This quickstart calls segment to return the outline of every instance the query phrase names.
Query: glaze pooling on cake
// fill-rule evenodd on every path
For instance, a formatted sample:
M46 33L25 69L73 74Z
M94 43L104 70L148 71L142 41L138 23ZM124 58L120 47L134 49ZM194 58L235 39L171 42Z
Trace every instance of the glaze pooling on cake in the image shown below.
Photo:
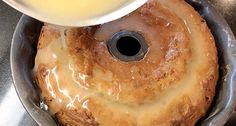
M36 77L38 86L41 90L42 95L52 114L55 115L59 122L64 125L81 125L85 126L96 125L112 126L131 125L149 126L154 125L193 125L205 114L211 103L215 93L215 88L218 76L217 53L213 38L206 24L196 11L183 0L150 0L147 4L131 14L118 20L98 26L79 28L60 28L55 26L47 25L43 26L39 40L37 56L35 61ZM149 47L149 51L141 61L124 62L112 57L107 48L107 42L113 35L122 30L135 31L142 35L145 39Z

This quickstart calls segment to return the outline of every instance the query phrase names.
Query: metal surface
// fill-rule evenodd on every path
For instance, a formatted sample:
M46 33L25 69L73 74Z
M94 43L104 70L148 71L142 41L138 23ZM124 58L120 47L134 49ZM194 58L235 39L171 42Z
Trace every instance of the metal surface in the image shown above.
M236 56L235 58L236 50L236 41L234 36L231 30L225 20L204 0L199 1L191 0L187 0L202 16L207 22L215 38L219 54L220 73L215 100L205 119L202 119L198 124L202 126L223 126L233 113L236 102L234 99L236 99L236 82ZM13 38L11 50L11 66L14 83L18 94L22 102L27 110L30 114L36 121L40 125L56 125L56 124L48 113L42 110L39 105L40 101L39 93L36 88L34 82L32 75L32 70L34 66L34 61L35 57L38 38L42 24L42 23L26 16L23 16L19 22L14 35Z
M236 50L236 41L233 33L225 20L218 13L217 11L204 0L186 0L189 1L193 1L191 2L190 2L206 21L216 41L217 49L218 47L219 68L220 72L219 79L217 87L217 91L216 96L211 109L210 109L209 113L206 118L202 123L198 123L204 126L221 126L225 124L232 114L236 105Z
M112 36L112 37L108 42L107 46L110 53L113 57L118 59L122 61L128 62L133 61L138 61L144 58L147 52L149 47L146 42L142 35L136 32L129 31L125 30L117 32L115 35ZM123 40L123 42L120 41L122 41L121 39L123 38L130 39L131 41L127 40ZM126 41L127 41L131 42L131 45L127 45ZM123 48L122 50L119 50L119 46L120 48L124 47ZM119 44L120 42L125 44L121 45ZM132 42L132 38L134 40L133 43ZM132 49L130 48L131 46L132 48ZM141 47L136 47L139 46Z
M89 18L80 19L79 21L75 20L66 19L64 18L62 19L58 17L51 18L51 15L46 15L40 12L41 11L35 11L37 10L33 9L22 2L22 0L2 0L14 8L25 14L35 18L41 21L42 21L54 24L66 26L84 26L95 25L105 23L119 18L123 16L128 14L144 4L148 0L136 0L128 1L121 6L111 12L106 12L104 15L100 16L97 15ZM65 20L62 22L60 21Z
M15 91L10 75L10 65L9 61L10 51L10 47L13 31L14 33L15 26L17 23L21 15L22 14L18 12L5 5L1 0L0 3L0 125L3 126L35 126L37 125L24 109Z
M39 34L42 26L42 23L38 21L27 16L22 16L22 17L19 22L14 33L11 48L11 53L10 57L11 61L11 70L13 78L13 82L16 89L18 95L22 103L26 109L36 122L41 126L52 126L56 125L56 124L50 115L45 111L41 109L40 104L40 95L38 90L35 86L33 77L32 72L34 66L34 62Z
M1 1L0 2L0 112L1 110L0 117L0 125L3 126L32 126L36 125L36 124L25 111L20 102L18 98L12 85L12 82L10 78L9 54L10 43L15 26L21 14L8 7ZM233 30L234 33L236 33L236 0L209 0L218 11L220 13L224 16L229 24ZM235 124L236 116L234 115L227 124L227 126L234 126Z

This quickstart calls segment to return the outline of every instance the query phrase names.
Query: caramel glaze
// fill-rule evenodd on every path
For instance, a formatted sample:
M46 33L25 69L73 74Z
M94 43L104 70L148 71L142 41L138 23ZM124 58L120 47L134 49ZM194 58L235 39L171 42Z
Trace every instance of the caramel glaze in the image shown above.
M123 125L127 126L186 125L194 125L199 118L203 116L211 103L215 92L215 87L218 76L217 55L214 40L207 27L206 24L194 10L182 0L150 0L147 4L131 14L118 20L105 24L97 26L80 28L62 28L45 24L42 29L38 45L38 51L35 62L36 78L38 86L41 89L42 95L49 109L62 125L103 126L119 126ZM143 36L149 46L149 51L141 61L123 62L111 56L107 48L107 42L113 35L122 30L126 30L138 32Z
M174 16L159 5L155 3L151 3L130 15L119 20L110 23L95 27L91 27L80 29L69 29L67 32L69 51L74 58L78 68L76 73L82 73L89 76L83 86L94 89L100 89L99 92L104 93L104 95L110 94L112 99L131 104L142 104L146 102L151 101L167 87L174 83L171 82L178 81L184 73L187 60L191 54L188 45L189 39L183 24L180 19ZM149 52L143 60L135 62L121 62L110 55L106 46L107 41L117 32L122 30L136 31L143 35L149 46ZM97 76L92 73L96 71L105 74L111 74L112 78L110 80L102 79L104 77ZM79 58L82 54L86 59L82 60ZM163 15L170 15L167 17ZM133 25L130 25L131 21Z

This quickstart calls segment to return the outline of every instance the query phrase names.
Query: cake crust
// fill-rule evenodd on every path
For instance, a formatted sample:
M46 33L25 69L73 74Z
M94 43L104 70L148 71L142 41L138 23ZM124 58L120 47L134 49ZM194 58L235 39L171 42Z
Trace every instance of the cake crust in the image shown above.
M131 14L127 16L112 22L98 26L79 28L66 28L45 24L42 29L38 44L38 50L35 62L35 75L37 83L43 97L51 112L57 119L60 124L64 125L99 126L158 126L181 126L179 125L193 126L202 117L203 117L211 104L215 94L215 89L218 78L218 64L217 53L214 39L208 28L206 23L194 9L183 0L149 0L148 3ZM141 61L123 62L111 56L106 45L108 40L117 32L122 30L134 31L141 34L145 39L149 46L149 50L145 57Z

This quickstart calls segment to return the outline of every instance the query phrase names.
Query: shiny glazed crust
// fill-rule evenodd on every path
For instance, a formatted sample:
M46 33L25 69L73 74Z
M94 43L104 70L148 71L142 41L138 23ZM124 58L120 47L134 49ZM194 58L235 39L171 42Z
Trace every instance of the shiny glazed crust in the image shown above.
M150 0L147 4L131 14L118 20L98 26L79 28L67 28L49 25L43 26L39 40L37 56L35 60L36 80L43 97L51 112L57 119L60 124L65 125L98 126L179 126L181 125L192 126L205 114L212 102L218 77L217 53L213 38L205 22L194 9L183 0ZM142 34L149 46L149 50L144 59L133 62L122 62L110 55L106 45L107 41L117 32L123 30L135 31Z

